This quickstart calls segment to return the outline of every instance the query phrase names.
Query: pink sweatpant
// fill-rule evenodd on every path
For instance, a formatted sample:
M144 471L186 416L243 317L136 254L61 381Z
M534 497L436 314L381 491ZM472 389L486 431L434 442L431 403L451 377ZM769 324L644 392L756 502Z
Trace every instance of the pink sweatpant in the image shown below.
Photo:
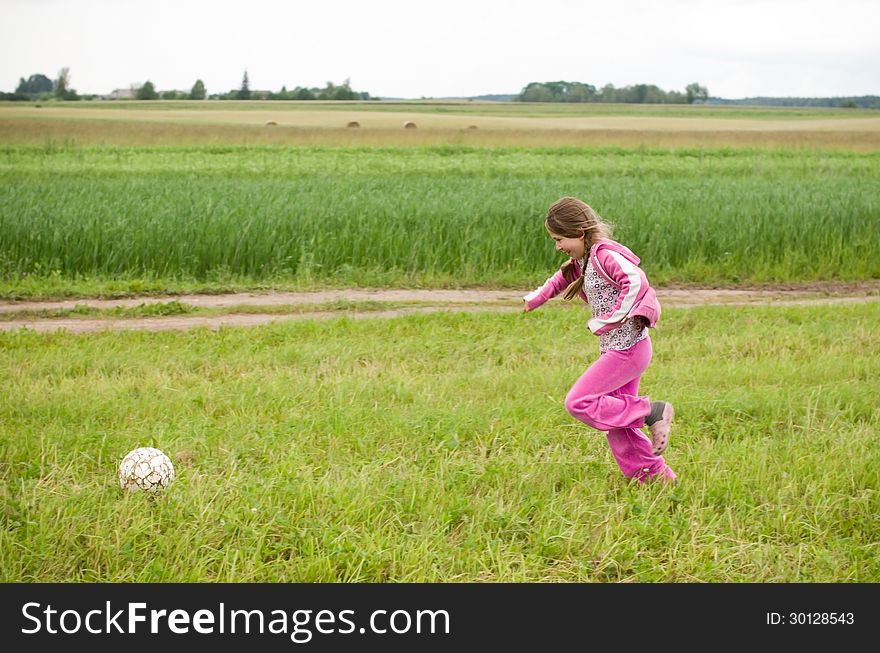
M652 347L650 338L646 338L627 350L610 350L602 354L574 384L565 399L565 407L573 417L601 431L606 431L611 450L621 470L626 477L635 478L642 482L651 477L666 474L674 479L671 469L667 471L667 466L663 457L653 455L651 439L639 429L645 425L645 418L650 412L650 398L637 396L641 376L647 368L652 358Z

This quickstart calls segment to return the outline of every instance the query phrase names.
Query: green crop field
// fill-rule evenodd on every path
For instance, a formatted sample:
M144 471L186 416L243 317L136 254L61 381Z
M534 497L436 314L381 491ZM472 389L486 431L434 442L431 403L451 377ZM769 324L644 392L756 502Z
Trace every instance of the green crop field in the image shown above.
M872 254L880 249L880 153L740 149L634 150L622 148L485 148L447 145L403 148L261 146L160 148L9 146L0 150L0 293L16 296L88 286L150 288L271 286L288 284L383 285L529 285L560 262L542 226L547 206L563 194L583 197L616 227L616 235L644 259L644 266L656 282L724 283L880 279L880 261Z

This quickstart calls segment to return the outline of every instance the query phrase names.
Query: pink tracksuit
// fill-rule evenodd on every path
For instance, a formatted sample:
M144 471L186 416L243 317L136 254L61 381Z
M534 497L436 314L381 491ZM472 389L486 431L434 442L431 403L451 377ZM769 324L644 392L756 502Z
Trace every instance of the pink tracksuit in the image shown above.
M640 259L624 246L614 241L602 240L592 246L583 262L575 260L566 277L560 269L539 288L523 297L531 311L566 289L579 275L584 274L585 280L580 296L591 307L592 317L587 324L591 332L600 338L600 356L574 384L565 399L565 407L574 418L606 433L613 454L624 475L642 481L658 475L674 480L675 476L662 457L653 455L651 439L641 431L650 412L650 398L638 395L640 378L650 363L652 351L648 330L634 317L643 317L648 327L654 327L660 316L660 305L642 270L638 266Z

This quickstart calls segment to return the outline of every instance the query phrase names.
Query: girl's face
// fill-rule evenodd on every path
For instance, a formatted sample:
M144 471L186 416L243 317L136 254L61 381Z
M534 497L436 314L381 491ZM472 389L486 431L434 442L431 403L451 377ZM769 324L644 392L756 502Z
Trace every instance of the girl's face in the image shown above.
M585 239L585 235L578 238L573 238L556 235L548 230L548 233L555 242L557 251L563 252L573 259L582 259L586 250Z

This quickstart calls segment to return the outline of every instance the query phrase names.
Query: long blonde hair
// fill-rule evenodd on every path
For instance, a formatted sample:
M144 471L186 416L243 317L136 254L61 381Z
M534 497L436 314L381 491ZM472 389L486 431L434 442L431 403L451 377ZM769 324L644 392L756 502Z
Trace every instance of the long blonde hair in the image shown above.
M562 197L549 207L545 221L545 225L548 231L554 235L569 238L584 238L586 252L599 240L610 239L612 231L611 226L603 221L593 208L584 202L574 197ZM568 301L575 297L582 288L584 283L584 265L578 278L572 281L564 293L564 299ZM561 268L567 280L574 265L574 260L570 259Z

